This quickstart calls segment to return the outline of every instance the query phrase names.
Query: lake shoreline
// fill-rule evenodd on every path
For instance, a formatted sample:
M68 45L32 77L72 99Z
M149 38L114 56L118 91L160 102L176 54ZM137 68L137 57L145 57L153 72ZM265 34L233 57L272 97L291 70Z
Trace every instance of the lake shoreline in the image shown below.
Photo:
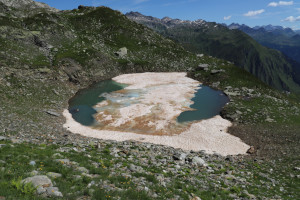
M107 140L123 141L130 140L141 142L146 142L174 147L189 151L199 151L203 150L207 153L217 153L225 156L232 155L245 154L250 147L238 138L227 133L227 129L232 126L231 122L224 119L219 115L209 119L193 122L190 127L176 134L168 134L154 135L135 133L119 126L140 117L140 112L134 112L127 107L120 111L121 115L116 118L115 123L116 129L112 130L103 128L102 130L96 129L82 125L74 120L67 109L63 113L66 119L65 128L74 133L89 137ZM142 112L142 115L150 112L151 108L149 108L149 112L143 113L145 106L157 105L161 105L161 115L159 120L155 121L151 121L151 127L157 130L165 130L171 118L179 115L187 106L183 106L183 102L188 102L191 104L191 99L194 95L194 91L200 83L192 79L186 77L186 73L145 73L141 74L126 74L113 78L117 82L130 85L126 89L142 89L155 86L155 89L150 91L143 99L142 104L134 104L134 108L138 105L146 105L136 109ZM172 100L172 104L167 103ZM167 131L172 133L172 130Z

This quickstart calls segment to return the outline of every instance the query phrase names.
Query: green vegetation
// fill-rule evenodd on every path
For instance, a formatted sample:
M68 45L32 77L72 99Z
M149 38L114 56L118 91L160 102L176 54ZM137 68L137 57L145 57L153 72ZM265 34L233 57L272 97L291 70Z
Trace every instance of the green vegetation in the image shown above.
M135 144L130 145L137 148L140 154L145 158L138 156L132 161L128 161L128 157L136 151L135 149L127 149L128 153L127 156L116 157L106 152L113 150L110 144L101 149L89 148L74 150L73 146L42 145L35 145L26 143L18 144L14 144L2 141L0 144L6 144L0 150L0 170L2 171L0 175L0 196L5 196L9 199L44 199L41 197L33 196L35 189L31 184L21 184L22 177L26 177L33 173L41 175L45 175L49 172L61 173L61 177L51 177L52 180L64 195L64 199L72 199L84 196L88 196L94 199L114 199L119 198L123 199L161 199L172 198L177 195L181 198L188 199L192 196L197 196L203 199L233 199L234 196L241 197L248 197L249 193L256 196L271 198L279 194L282 199L297 199L299 196L298 189L300 185L299 179L290 177L290 174L296 174L292 164L299 164L299 162L291 164L285 158L280 162L273 163L271 162L253 161L231 162L215 159L209 168L216 169L220 166L222 167L218 174L220 182L216 180L212 179L212 174L205 168L190 165L186 165L178 174L171 171L169 176L165 175L161 175L161 172L153 172L154 163L143 168L143 172L128 173L129 165L133 164L138 166L143 165L138 162L146 158L149 151L152 154L151 150L144 150ZM164 170L168 170L168 166L174 166L175 164L172 159L160 167ZM85 174L77 170L79 166L87 169L89 173ZM70 159L72 164L56 161L56 159ZM148 192L140 187L142 181L147 188ZM118 167L118 163L127 163L128 166ZM166 183L162 184L162 176L164 180L171 180ZM36 165L30 165L30 161L35 161ZM149 194L158 194L155 198ZM195 174L195 170L201 171ZM106 188L111 187L110 192ZM228 175L229 170L232 175Z

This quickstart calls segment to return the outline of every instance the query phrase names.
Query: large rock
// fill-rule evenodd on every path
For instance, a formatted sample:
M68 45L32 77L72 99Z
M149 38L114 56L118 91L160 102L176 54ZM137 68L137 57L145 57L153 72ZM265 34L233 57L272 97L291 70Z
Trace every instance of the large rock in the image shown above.
M49 172L48 171L47 176L53 178L57 178L62 177L62 175L58 173L53 172Z
M199 64L197 68L196 67L196 71L203 70L207 70L209 67L209 65L207 64Z
M186 160L184 159L188 156L187 155L186 153L179 153L181 154L177 153L179 154L174 154L173 157L174 160Z
M130 164L129 169L130 171L135 172L142 173L144 171L142 167L134 165L135 164Z
M87 173L88 175L89 171L89 170L84 167L78 167L76 170L82 173Z
M58 117L60 116L60 114L52 110L49 110L45 112L47 113L47 114Z
M0 141L7 140L9 139L3 136L0 136Z
M36 189L37 194L48 197L63 197L62 193L61 193L57 187L53 187L52 181L47 176L43 175L36 175L38 176L29 177L23 180L22 181L23 184L32 183L32 184Z
M53 186L52 182L47 176L43 175L39 175L37 176L29 177L23 180L22 179L22 183L26 184L28 183L32 183L34 187L43 187L41 188L51 187Z
M123 56L127 55L128 51L126 47L122 47L124 48L120 48L119 51L115 52L115 55L119 57L125 57Z
M201 158L196 156L196 158L195 156L192 160L192 163L199 166L207 166L206 162Z

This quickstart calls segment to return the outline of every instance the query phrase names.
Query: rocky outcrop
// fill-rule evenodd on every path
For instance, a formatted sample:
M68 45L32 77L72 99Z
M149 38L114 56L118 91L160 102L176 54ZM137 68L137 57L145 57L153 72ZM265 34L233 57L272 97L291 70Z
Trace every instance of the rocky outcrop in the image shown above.
M45 9L49 11L56 12L58 12L58 10L54 8L53 8L46 4L41 2L37 2L32 0L0 0L0 2L9 7L13 7L19 9Z
M50 197L63 197L62 193L61 193L57 187L53 187L53 184L51 180L47 176L43 175L36 175L36 176L25 178L27 179L22 180L23 185L24 184L28 184L31 183L36 189L37 194Z

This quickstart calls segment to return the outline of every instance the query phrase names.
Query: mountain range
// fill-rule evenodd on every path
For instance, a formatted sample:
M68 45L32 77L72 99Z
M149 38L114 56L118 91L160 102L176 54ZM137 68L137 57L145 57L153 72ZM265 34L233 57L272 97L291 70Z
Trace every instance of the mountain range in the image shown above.
M252 28L246 25L232 24L231 24L227 27L232 30L237 29L242 31L250 36L258 42L263 45L270 48L279 50L280 51L289 57L300 63L300 31L295 31L289 28L284 28L280 26L274 26L270 25L266 26L257 26Z
M300 92L300 78L299 65L291 59L278 51L264 47L249 36L241 31L236 29L232 30L219 24L212 22L207 22L203 20L190 21L186 20L174 19L167 17L160 19L154 17L142 15L141 13L135 12L131 12L126 14L128 18L151 28L159 33L180 43L187 49L196 53L202 53L223 59L233 62L238 66L253 74L266 83L279 89L297 92Z

